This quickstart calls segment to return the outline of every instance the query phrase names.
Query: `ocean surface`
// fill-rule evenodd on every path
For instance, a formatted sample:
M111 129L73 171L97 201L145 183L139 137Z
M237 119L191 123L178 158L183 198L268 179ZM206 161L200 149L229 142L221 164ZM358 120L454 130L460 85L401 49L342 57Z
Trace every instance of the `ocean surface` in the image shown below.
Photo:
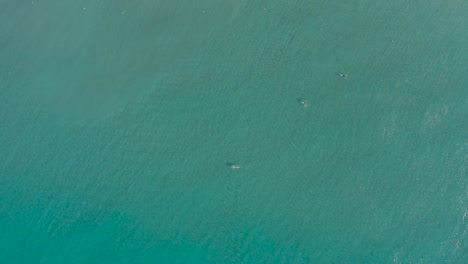
M468 1L412 0L294 0L197 0L97 0L0 0L0 264L45 263L467 263L468 255ZM230 163L238 164L240 169L230 169Z

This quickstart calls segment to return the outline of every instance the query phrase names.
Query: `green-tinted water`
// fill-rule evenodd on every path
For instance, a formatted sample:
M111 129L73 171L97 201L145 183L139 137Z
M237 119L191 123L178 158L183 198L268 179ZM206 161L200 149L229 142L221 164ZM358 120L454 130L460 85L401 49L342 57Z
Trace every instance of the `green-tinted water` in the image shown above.
M468 257L468 74L468 1L416 1L246 1L120 1L0 1L0 263L463 263ZM240 164L240 170L230 170L228 161ZM297 102L307 98L307 108ZM349 73L347 80L337 74Z

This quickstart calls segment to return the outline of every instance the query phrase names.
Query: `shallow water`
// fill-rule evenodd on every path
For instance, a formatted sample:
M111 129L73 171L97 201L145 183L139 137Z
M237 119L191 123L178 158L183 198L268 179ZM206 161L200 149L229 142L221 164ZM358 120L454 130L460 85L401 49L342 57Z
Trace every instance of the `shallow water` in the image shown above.
M461 1L353 1L222 1L105 1L46 1L24 2L0 0L0 163L0 263L463 263L468 251L468 119L467 65L468 57L468 3ZM229 169L229 162L239 164L240 170ZM298 102L306 99L306 108ZM345 80L339 73L350 74Z

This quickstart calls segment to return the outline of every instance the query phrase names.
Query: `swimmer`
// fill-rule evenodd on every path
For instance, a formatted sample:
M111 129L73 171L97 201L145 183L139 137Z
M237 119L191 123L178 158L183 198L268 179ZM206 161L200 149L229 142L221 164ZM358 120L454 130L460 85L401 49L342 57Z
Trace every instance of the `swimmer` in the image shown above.
M300 98L298 98L296 99L297 103L298 103L305 107L309 106L308 105L308 100Z
M339 76L346 79L348 78L348 74L344 73L340 73Z
M230 168L234 170L237 169L241 168L240 167L238 164L230 162L226 162L226 165Z

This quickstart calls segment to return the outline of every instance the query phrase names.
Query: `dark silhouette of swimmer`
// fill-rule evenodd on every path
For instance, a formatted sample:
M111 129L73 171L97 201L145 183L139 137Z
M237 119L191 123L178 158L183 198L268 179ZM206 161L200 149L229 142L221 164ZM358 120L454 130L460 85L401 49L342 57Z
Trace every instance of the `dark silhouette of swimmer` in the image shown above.
M301 98L297 99L297 102L305 107L308 106L308 101L306 99L302 99Z
M230 168L234 170L235 169L239 169L240 167L238 164L230 162L227 162L226 165L230 167Z
M347 79L349 75L345 73L340 73L339 76L343 78Z

